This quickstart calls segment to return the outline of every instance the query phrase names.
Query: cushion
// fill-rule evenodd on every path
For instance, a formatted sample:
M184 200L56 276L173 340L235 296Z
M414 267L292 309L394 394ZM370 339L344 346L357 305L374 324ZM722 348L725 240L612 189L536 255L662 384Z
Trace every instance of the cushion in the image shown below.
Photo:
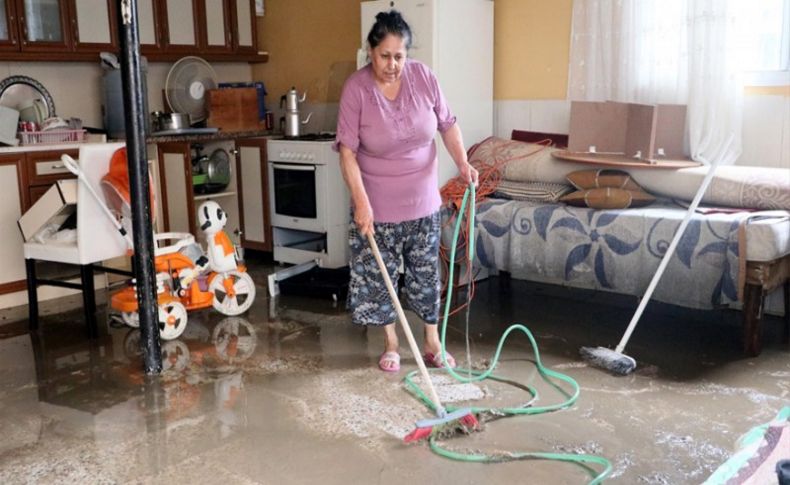
M655 199L654 197L641 190L627 190L618 188L606 187L581 190L572 193L562 197L560 201L574 206L585 207L589 207L595 209L622 209L630 207L640 207L651 204Z
M770 168L738 165L719 167L701 202L708 205L764 209L790 210L790 168ZM493 137L488 137L470 150L469 158L487 163L505 163L503 178L508 181L564 183L568 173L591 168L588 164L557 160L551 155L556 149L534 144ZM707 166L674 170L664 170L632 168L626 170L649 192L665 197L688 201L692 200L707 172ZM760 160L750 160L751 163L759 164Z
M627 172L611 169L594 169L590 170L575 171L568 174L566 178L573 186L580 190L606 187L617 188L628 190L641 190L641 188L631 177Z
M539 202L557 202L561 196L573 191L572 187L566 184L533 182L516 182L504 180L499 183L493 195L503 198L515 200L527 200Z

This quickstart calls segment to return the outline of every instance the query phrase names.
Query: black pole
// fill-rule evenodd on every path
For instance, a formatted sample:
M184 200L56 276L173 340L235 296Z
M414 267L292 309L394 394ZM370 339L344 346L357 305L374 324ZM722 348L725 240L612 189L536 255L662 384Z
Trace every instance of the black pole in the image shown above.
M147 95L142 81L137 8L137 0L118 0L118 23L121 46L121 69L125 115L126 142L129 173L134 251L133 265L136 281L141 340L144 362L144 370L147 375L159 374L162 369L158 322L157 298L154 266L153 262L154 252L149 197L150 191L146 148L145 143L145 122L146 116L144 99Z

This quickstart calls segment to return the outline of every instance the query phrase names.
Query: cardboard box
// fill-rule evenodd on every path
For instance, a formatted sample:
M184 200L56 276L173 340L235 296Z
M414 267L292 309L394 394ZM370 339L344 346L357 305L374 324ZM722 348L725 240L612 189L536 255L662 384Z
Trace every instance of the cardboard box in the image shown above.
M571 105L571 114L568 150L572 152L590 153L637 158L646 160L687 158L684 143L686 109L685 105L649 105L633 103L608 102L582 102L574 101Z
M78 181L75 179L57 180L33 206L20 217L18 224L25 242L33 241L42 230L51 225L61 226L70 217L77 212L77 195Z

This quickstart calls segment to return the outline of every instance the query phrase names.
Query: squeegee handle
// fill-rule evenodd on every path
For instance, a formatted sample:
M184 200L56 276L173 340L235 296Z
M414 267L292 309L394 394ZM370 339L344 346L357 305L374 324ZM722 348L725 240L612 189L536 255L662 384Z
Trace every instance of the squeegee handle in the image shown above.
M659 281L678 245L689 223L712 179L718 164L711 165L687 211L658 267L656 272L650 282L647 289L624 334L614 352L622 353L630 338L637 324Z
M130 248L133 248L133 241L131 237L113 213L109 210L104 201L95 191L92 185L87 179L79 166L75 160L67 154L62 154L61 159L65 166L72 174L76 175L84 187L87 188L97 204L108 217L108 218L126 241Z
M438 416L443 417L446 412L440 401L437 393L421 355L421 354L403 310L400 301L391 281L388 270L382 259L381 255L373 234L369 233L367 237L373 254L379 267L380 272L386 286L402 327L420 371L422 377L426 384L430 393L431 399L436 407L436 412Z

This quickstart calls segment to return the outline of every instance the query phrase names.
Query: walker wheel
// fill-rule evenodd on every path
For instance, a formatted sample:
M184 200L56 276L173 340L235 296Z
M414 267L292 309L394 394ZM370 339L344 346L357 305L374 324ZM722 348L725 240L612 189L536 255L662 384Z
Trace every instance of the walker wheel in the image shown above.
M232 363L244 360L248 358L253 354L257 344L257 337L255 329L248 321L241 317L227 317L220 322L213 330L212 340L218 355L224 360Z
M163 371L171 371L179 372L186 368L190 361L190 353L186 344L178 339L173 341L169 341L164 343L161 348Z
M130 327L135 328L139 328L140 325L139 320L139 312L122 312L121 317L124 323Z
M215 310L229 316L234 316L243 313L249 309L253 302L255 297L255 285L248 273L234 270L226 273L219 273L212 279L209 286L209 290L213 296L212 304Z
M158 308L158 317L159 321L160 337L165 340L172 340L179 337L185 330L187 322L187 311L183 304L177 301L160 304Z

